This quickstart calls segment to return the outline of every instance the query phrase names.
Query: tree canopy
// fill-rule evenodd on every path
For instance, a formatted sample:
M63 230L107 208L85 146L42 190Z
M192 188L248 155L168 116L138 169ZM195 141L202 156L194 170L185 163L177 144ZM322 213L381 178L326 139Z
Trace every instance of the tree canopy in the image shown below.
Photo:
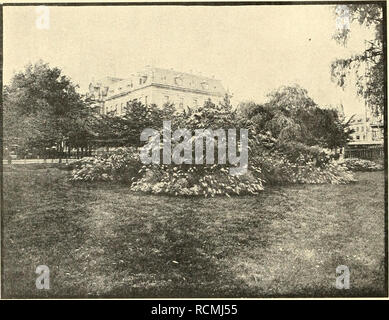
M355 21L373 31L375 37L370 40L365 40L365 51L355 54L347 58L336 59L331 66L331 76L333 81L342 88L346 87L347 80L351 74L355 74L357 92L359 96L365 99L371 111L376 115L383 114L384 108L384 78L384 62L383 39L383 7L379 4L350 4L346 5L342 5L343 11L342 15L346 16L350 23ZM346 46L351 33L349 25L345 24L343 28L338 28L333 38L340 44ZM340 14L338 9L337 14Z
M317 145L321 147L332 149L344 146L348 142L350 130L343 117L335 109L325 108L320 108L308 94L307 90L297 85L291 86L284 86L270 93L267 97L267 101L263 104L257 104L253 102L247 102L240 105L239 110L240 114L251 122L259 133L264 134L269 133L281 144L289 142L298 142L310 146Z
M91 106L91 102L77 92L77 88L67 76L63 75L61 70L56 67L52 68L46 63L40 61L33 65L29 63L23 71L15 74L9 85L4 87L3 94L4 138L7 143L15 143L26 149L32 148L41 149L56 146L61 149L64 142L70 143L74 146L86 145L86 141L93 133L91 128L94 110Z

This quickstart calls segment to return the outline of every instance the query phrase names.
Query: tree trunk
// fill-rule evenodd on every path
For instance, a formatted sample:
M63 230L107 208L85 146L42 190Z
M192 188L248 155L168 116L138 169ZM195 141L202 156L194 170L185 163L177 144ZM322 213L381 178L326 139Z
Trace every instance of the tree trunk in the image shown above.
M62 156L63 150L62 142L61 144L60 142L59 149L59 163L62 163L62 158L63 154Z

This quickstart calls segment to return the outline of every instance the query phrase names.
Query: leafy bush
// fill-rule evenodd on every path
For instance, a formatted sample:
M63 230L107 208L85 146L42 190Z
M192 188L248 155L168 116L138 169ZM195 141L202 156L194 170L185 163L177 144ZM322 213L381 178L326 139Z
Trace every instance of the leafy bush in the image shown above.
M355 158L349 158L344 160L344 164L349 170L354 171L368 171L366 172L373 171L379 171L384 169L383 166L372 161L368 160L361 159Z
M138 158L138 152L136 148L131 147L129 148L118 148L112 153L107 153L100 156L92 157L85 157L70 164L72 169L72 174L70 180L75 181L116 181L129 182L132 178L137 176L140 168L141 168L141 164Z
M291 162L286 156L277 151L269 153L265 153L255 158L256 163L261 169L261 177L265 184L275 185L296 183L303 184L321 184L325 183L336 184L344 184L356 181L355 180L351 172L347 170L347 168L340 163L331 160L324 164L318 166L316 162L311 160L307 160L304 158L297 158L295 162Z
M336 184L345 184L356 181L354 177L351 172L347 170L347 168L340 164L334 161L330 161L322 167L317 167L315 163L311 162L303 166L298 166L295 174L294 179L297 183L310 184L321 184L325 183Z
M259 176L260 169L252 167L250 171L243 175L236 176L230 175L228 167L220 165L205 166L187 165L181 165L177 166L169 165L150 165L144 166L140 170L143 175L142 178L134 182L131 186L131 190L157 194L162 194L188 196L204 195L205 197L219 195L227 195L256 194L263 189L262 180Z
M143 166L139 173L143 176L138 180L135 180L131 186L131 190L159 194L190 196L201 195L206 196L225 195L229 196L235 194L256 194L263 189L262 180L260 177L260 169L254 166L250 166L247 174L236 176L230 174L229 167L225 165L187 165L151 165ZM206 101L204 105L192 110L192 109L175 114L173 124L178 123L180 127L191 130L202 129L235 128L239 129L240 125L236 113L232 109L227 96L222 103L217 106L210 101ZM215 139L215 151L219 142Z
M331 159L331 155L322 148L317 146L308 146L302 143L298 142L287 142L278 145L277 149L290 161L297 164L302 165L306 164L310 162L314 162L317 166L322 167L326 165Z

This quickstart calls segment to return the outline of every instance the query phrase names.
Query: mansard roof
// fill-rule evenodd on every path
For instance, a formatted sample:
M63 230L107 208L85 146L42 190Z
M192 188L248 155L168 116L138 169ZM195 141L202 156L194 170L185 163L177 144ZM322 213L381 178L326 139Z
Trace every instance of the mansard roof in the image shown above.
M185 88L185 89L202 91L214 94L224 95L226 92L220 80L200 75L176 71L171 69L151 68L154 77L153 79L153 83L161 85L166 85Z
M223 96L226 92L220 80L200 75L196 75L189 73L181 72L170 69L157 68L147 66L142 70L130 75L130 77L125 79L110 77L106 77L99 81L94 82L90 87L99 87L105 91L103 95L109 98L145 87L150 86L156 86L169 89L173 89L185 91L196 92L202 94L206 94Z
M93 86L100 87L108 87L113 85L114 84L123 80L122 78L113 77L109 76L107 76L97 81L92 81L91 85Z

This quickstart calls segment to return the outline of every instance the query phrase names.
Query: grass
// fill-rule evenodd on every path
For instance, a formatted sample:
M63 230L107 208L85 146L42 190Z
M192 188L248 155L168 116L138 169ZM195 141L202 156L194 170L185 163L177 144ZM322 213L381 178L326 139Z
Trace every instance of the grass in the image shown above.
M300 185L267 188L261 195L229 198L180 198L147 195L130 192L128 186L109 183L74 184L66 180L68 172L54 168L49 169L23 170L4 172L3 253L3 297L212 297L385 296L384 199L384 172L357 173L358 183L347 185ZM50 290L37 290L35 286L35 268L42 263L50 268ZM336 268L339 264L348 266L351 272L349 291L335 289Z

